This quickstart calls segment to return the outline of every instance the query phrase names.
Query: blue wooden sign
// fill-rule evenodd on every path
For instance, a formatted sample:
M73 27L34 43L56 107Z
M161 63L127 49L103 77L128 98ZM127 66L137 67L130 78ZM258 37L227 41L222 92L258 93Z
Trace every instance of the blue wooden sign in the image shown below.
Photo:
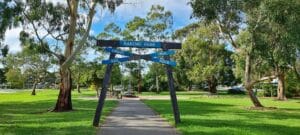
M171 55L175 54L175 51L173 50L167 50L169 51L158 52L150 54L150 56L155 57L162 56Z
M107 60L103 60L102 63L103 64L109 64L120 63L128 61L132 60L131 59L130 57L125 57L121 58L116 58ZM172 66L174 66L172 67L176 66L176 62L175 61L171 61L162 59L155 57L154 57L150 59L151 61L160 63Z
M122 47L130 47L145 48L161 48L161 42L157 42L141 41L119 41L119 46Z
M116 58L102 61L103 64L108 64L119 63L132 60L137 60L142 59L151 61L161 63L172 66L176 66L176 62L174 61L166 60L158 57L165 56L169 56L175 54L175 50L167 50L170 49L180 49L182 44L178 43L156 42L142 41L127 41L101 40L97 40L97 45L102 46L109 47L104 49L106 52L110 52L110 53L122 55L127 57L120 58ZM162 48L164 51L143 55L135 54L131 52L117 49L111 47L126 47L145 48Z
M111 53L114 53L127 56L131 56L134 54L128 51L119 50L112 48L105 48L104 50Z
M102 61L102 64L108 64L119 63L127 61L131 60L130 59L129 57L125 57L121 58L117 58L113 59L105 60Z
M154 48L171 49L181 49L181 43L167 42L160 42L142 41L126 41L122 40L118 41L114 40L97 40L97 45L103 47L126 47L143 48Z
M112 70L113 64L123 62L134 60L138 60L142 59L155 62L161 63L166 65L166 71L168 79L168 83L170 90L170 95L172 102L173 112L175 121L175 125L180 122L180 115L178 107L176 93L175 89L173 76L172 71L172 66L176 66L176 62L170 60L170 55L175 54L175 51L168 49L181 49L181 43L159 42L137 41L126 41L106 40L97 40L97 46L104 47L110 47L103 50L110 53L109 59L101 61L104 64L108 64L107 66L102 85L101 93L98 102L94 118L93 125L98 127L101 116L101 114L105 100L106 94L110 81ZM148 54L135 54L131 52L115 49L118 47L143 48L159 48L164 51ZM116 58L116 53L125 57L120 58Z
M151 61L156 62L157 62L168 65L173 66L173 67L176 66L176 62L174 61L166 60L155 57L151 59Z

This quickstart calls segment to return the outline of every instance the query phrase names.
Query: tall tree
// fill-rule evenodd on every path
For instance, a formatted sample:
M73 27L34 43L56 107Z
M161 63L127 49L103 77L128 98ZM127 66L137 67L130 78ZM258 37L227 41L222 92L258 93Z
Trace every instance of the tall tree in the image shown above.
M230 44L237 54L244 54L244 60L243 64L244 72L243 82L246 89L247 90L251 100L255 107L263 107L263 106L255 95L252 89L255 83L262 81L267 79L274 78L274 76L270 76L259 78L254 76L252 68L255 60L254 58L253 52L258 42L256 32L261 27L261 23L263 19L262 12L259 8L262 1L258 0L247 1L247 0L236 1L228 0L207 0L203 1L197 0L192 0L190 3L193 9L193 16L197 17L204 21L208 23L216 23L222 36L225 41ZM248 38L249 44L244 45L238 44L234 37L239 34L245 25L247 25L246 29L247 29L250 38Z
M66 0L66 4L48 2L44 0L28 1L25 2L17 0L12 0L14 6L11 7L21 7L20 10L21 14L13 17L14 18L20 18L19 21L24 28L23 33L34 33L34 36L30 35L29 36L33 37L34 41L40 44L37 45L42 46L50 53L57 58L60 69L60 78L61 76L60 90L57 101L55 106L54 111L65 111L72 110L71 92L72 86L72 80L70 67L76 56L86 44L87 39L88 39L94 15L95 15L97 6L100 5L101 8L107 8L113 12L117 6L119 6L122 2L122 0L107 0L103 1L91 0L84 0L80 1L76 0Z
M21 62L22 66L20 66L24 71L24 76L28 79L30 78L33 82L31 95L36 95L36 87L38 83L45 81L46 77L48 73L48 69L50 68L51 57L48 56L44 54L35 53L37 54L32 53L28 54L29 52L33 52L32 51L24 52L24 49L23 51L19 57L21 57Z
M6 62L2 59L4 56L5 58L8 53L8 45L4 44L3 42L5 38L5 34L7 30L18 26L19 18L14 16L16 16L20 14L21 12L21 5L11 6L12 2L12 0L7 0L5 1L0 1L0 41L0 56L1 64L4 65L6 64L2 62ZM1 67L3 68L0 68L0 84L4 83L6 82L5 75L5 73L9 70L5 67Z
M6 55L8 50L8 46L4 44L3 43L3 39L5 38L5 34L7 30L18 26L18 22L20 21L20 17L15 17L18 16L21 12L22 8L21 5L18 5L12 6L13 4L13 0L6 0L4 1L0 1L0 37L0 47L1 51L0 55L4 56Z
M105 67L97 61L91 61L93 62L88 62L85 67L87 71L83 76L83 78L87 85L92 86L93 86L92 89L93 87L96 92L96 94L99 98L100 93L99 95L99 88L101 87L101 83L102 83L105 70Z
M48 73L48 71L47 71L51 66L53 58L43 47L35 43L33 38L30 38L28 34L21 31L20 35L20 39L22 48L22 51L15 56L20 60L19 66L23 71L25 75L25 76L28 80L30 78L33 84L32 89L32 95L36 95L36 90L35 90L38 83L43 82L46 77Z
M87 63L85 61L82 57L77 57L75 62L74 63L71 67L72 73L73 78L75 82L77 91L79 93L81 93L80 86L81 85L85 82L84 78L84 74L86 74L88 72L86 66Z
M285 89L286 75L288 71L292 69L296 70L295 66L297 58L297 49L299 49L300 43L299 37L300 33L299 34L300 27L296 24L300 24L300 10L299 5L300 7L300 2L296 0L287 1L281 0L276 0L272 1L266 1L262 3L262 13L266 18L263 23L265 24L264 31L260 31L260 39L266 42L266 48L263 53L266 57L266 59L270 64L272 68L278 79L277 99L282 100L286 99L285 93Z
M7 72L5 74L6 80L8 84L12 88L23 88L25 80L24 74L22 73L21 68L20 66L22 62L21 61L20 57L17 56L17 54L9 54L5 59L5 67L7 68Z
M188 89L186 90L191 91L192 89L192 85L196 83L189 79L188 80L188 76L187 72L191 70L193 66L191 62L189 62L191 58L191 56L187 62L186 56L183 56L183 50L179 50L175 55L175 58L178 64L175 69L174 72L175 80L179 86L180 87L186 87L182 89ZM200 27L200 23L198 22L196 22L188 25L182 28L175 31L172 35L172 39L174 39L184 42L188 36L196 31Z
M221 72L226 70L226 68L231 68L226 66L226 60L230 58L229 52L225 49L225 45L220 42L219 38L218 27L215 25L206 25L208 26L203 25L196 30L196 32L190 34L184 43L183 48L182 54L186 60L185 61L189 62L189 65L193 65L191 70L187 71L188 77L192 81L200 83L200 82L205 81L207 85L209 90L212 94L216 94L217 92L216 86L218 85L218 79L222 75Z
M145 76L145 84L148 86L149 90L153 90L155 88L156 93L158 93L158 94L163 90L165 89L167 85L162 85L167 83L167 77L165 73L164 66L164 65L158 63L154 63L149 66L149 70Z

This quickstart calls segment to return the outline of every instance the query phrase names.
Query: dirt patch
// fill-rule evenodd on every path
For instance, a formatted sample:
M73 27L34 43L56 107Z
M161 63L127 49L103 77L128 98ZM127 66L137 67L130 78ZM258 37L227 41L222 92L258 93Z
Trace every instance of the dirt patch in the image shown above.
M248 110L259 110L264 111L275 110L278 108L276 107L252 107L254 106L246 108Z

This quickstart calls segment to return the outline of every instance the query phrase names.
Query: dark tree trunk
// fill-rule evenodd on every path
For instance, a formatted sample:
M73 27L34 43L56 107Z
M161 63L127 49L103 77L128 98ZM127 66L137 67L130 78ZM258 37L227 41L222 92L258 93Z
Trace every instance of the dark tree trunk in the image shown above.
M246 61L245 68L245 74L244 79L245 77L245 82L244 82L246 90L247 90L250 98L252 102L255 107L263 107L263 106L258 99L254 93L252 89L253 87L251 83L251 57L249 53L247 53L246 56L245 63Z
M249 95L251 100L255 107L264 107L260 102L253 91L252 88L246 88L247 91Z
M60 73L61 79L60 90L56 105L54 111L59 112L68 111L72 110L72 103L71 98L72 84L71 71L72 70L68 69L64 71L61 70Z
M192 91L192 85L190 81L188 83L188 91Z
M34 82L32 91L31 95L36 95L36 88L37 82Z
M285 77L284 73L280 73L279 75L278 73L278 82L277 95L277 99L280 100L286 100L285 91Z
M216 90L217 84L217 79L216 81L215 77L211 77L207 82L208 82L208 88L210 93L213 94L217 94L217 88Z
M77 83L77 89L78 93L81 93L80 88L80 83Z
M141 94L141 73L139 69L139 73L138 86L138 93Z
M159 94L160 92L159 88L160 90L159 85L159 79L157 75L156 74L156 79L155 77L156 83L156 93Z

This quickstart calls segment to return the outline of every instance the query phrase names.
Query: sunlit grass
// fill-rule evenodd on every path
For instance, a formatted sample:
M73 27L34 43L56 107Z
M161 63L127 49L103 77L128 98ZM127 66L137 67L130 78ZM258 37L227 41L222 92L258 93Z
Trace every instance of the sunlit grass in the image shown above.
M277 101L271 98L261 98L261 102L266 106L271 107L275 107L278 109L254 110L247 109L252 105L247 95L241 96L220 95L218 96L203 96L202 93L198 93L198 96L193 93L189 96L186 92L178 93L179 101L179 105L182 123L177 126L178 130L183 133L183 135L217 134L224 135L242 135L246 134L253 135L282 135L280 134L297 135L300 133L300 99L290 99L287 101ZM169 121L174 125L173 115L170 102L169 100L144 100L144 102ZM181 96L185 96L185 98L180 98Z
M82 91L83 94L78 94L75 90L72 95L74 111L60 113L47 111L52 109L56 102L58 91L56 90L38 90L36 96L31 96L29 91L24 91L15 93L11 93L7 94L0 93L0 134L17 135L47 135L86 134L95 134L97 129L92 126L92 121L95 111L97 100L86 100L80 98L85 96L84 92L88 94L85 95L90 95L94 92L86 91ZM105 116L117 105L117 101L106 101L103 116Z

